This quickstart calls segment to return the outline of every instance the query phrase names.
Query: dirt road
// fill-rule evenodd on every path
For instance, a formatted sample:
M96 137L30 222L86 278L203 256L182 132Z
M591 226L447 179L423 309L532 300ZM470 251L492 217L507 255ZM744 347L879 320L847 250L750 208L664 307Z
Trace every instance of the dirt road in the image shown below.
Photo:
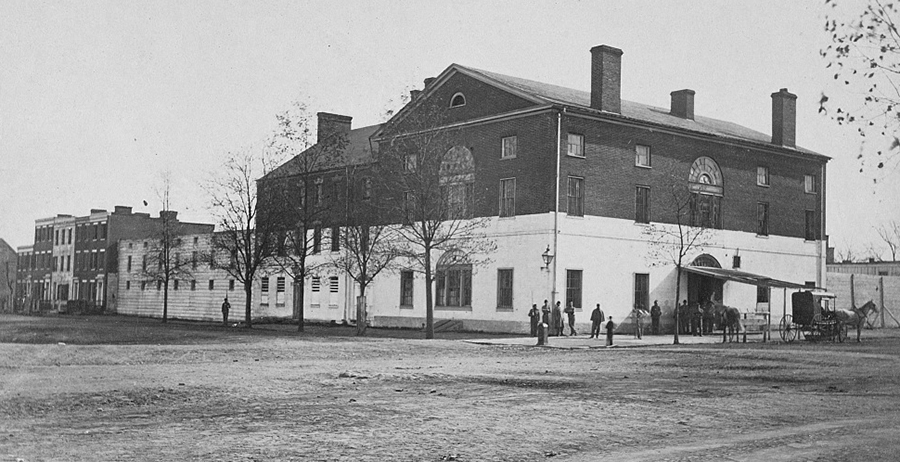
M161 324L156 321L109 317L93 318L84 326L82 318L25 318L0 315L0 460L408 460L412 461L649 460L836 460L897 460L900 413L900 332L864 332L864 344L739 344L618 349L560 350L518 346L484 346L455 341L348 337L338 328L315 327L303 335L286 329L249 332L203 325Z

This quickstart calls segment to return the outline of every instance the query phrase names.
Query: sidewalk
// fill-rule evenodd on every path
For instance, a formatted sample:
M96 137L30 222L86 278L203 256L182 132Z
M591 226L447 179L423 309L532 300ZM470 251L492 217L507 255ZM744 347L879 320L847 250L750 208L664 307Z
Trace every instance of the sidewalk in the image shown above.
M606 339L604 334L600 339L593 339L586 335L580 335L573 337L564 336L560 337L549 337L545 348L573 349L606 348ZM666 346L673 345L674 339L673 334L659 335L644 335L642 339L637 339L631 334L620 334L615 336L613 348L628 348L650 346ZM512 337L510 338L472 339L462 340L469 343L487 345L506 345L537 346L537 337ZM716 335L696 336L688 335L679 335L680 344L701 344L722 343L722 334Z

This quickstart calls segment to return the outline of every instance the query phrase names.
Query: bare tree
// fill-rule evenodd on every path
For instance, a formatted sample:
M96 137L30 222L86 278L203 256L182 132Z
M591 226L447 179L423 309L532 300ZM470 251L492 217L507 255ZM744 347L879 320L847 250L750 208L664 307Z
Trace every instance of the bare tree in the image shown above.
M9 311L13 310L14 303L15 285L15 270L11 269L13 262L7 259L4 263L5 271L4 284L8 290L7 294L6 307Z
M142 279L160 284L163 289L163 306L162 323L167 322L168 314L169 286L171 281L187 280L192 279L192 270L196 268L200 256L192 251L189 259L183 252L183 237L185 233L184 227L177 219L176 213L171 210L171 199L172 185L170 172L164 172L161 176L161 185L157 192L161 205L160 220L154 224L155 228L149 239L150 244L146 254L146 264L141 270Z
M856 261L858 257L856 251L851 244L847 244L836 249L837 254L836 255L838 262L843 263L850 263Z
M404 253L396 227L384 224L377 219L379 212L384 209L378 206L378 199L372 194L372 181L370 176L359 174L360 168L347 168L348 186L348 202L346 217L340 235L340 253L330 261L332 267L346 273L358 284L359 294L356 317L357 335L365 335L367 325L366 300L366 289L380 273L396 270L399 257Z
M642 232L650 244L647 256L650 266L663 266L674 265L676 270L676 282L674 303L675 311L675 325L674 344L679 344L679 303L683 268L687 263L687 257L702 250L704 246L709 245L720 218L713 209L704 209L702 202L705 198L691 191L686 181L674 169L667 175L668 179L660 189L662 197L655 203L660 205L661 213L655 215L661 219L644 228ZM715 200L712 196L707 199Z
M213 235L212 243L214 263L243 285L245 296L245 323L247 328L252 328L252 296L254 279L266 266L276 249L278 226L277 220L260 220L258 214L260 210L272 209L276 204L260 204L260 197L264 201L278 198L258 194L256 179L272 171L278 160L268 151L249 148L228 153L221 172L206 184L205 188L210 198L210 209L216 217L218 231ZM229 258L224 262L214 256L221 254Z
M457 144L457 130L446 128L442 115L442 106L414 100L394 119L385 126L375 154L379 171L377 177L384 182L383 189L391 193L393 200L385 201L389 208L387 215L404 223L397 230L397 235L407 243L405 255L409 260L413 269L424 273L426 286L426 310L425 339L434 339L434 301L435 257L442 254L453 263L465 263L477 266L488 262L488 255L496 249L495 242L483 233L489 222L487 218L477 217L476 210L481 201L476 194L474 164L471 152L466 148Z
M877 154L869 160L862 150L858 157L863 167L867 162L880 170L897 158L900 151L900 55L900 32L895 21L900 19L897 3L878 0L870 0L862 5L858 2L844 2L837 0L824 0L830 9L826 15L825 30L832 42L820 51L821 56L828 61L826 67L833 71L834 81L850 91L830 96L822 94L819 112L829 114L838 124L854 126L863 140L876 140L881 149L869 149Z
M896 262L898 250L900 250L900 223L892 220L888 223L876 227L879 236L888 248L892 262Z
M313 136L313 123L305 105L295 101L289 110L277 115L278 128L268 145L279 157L289 159L286 163L260 180L265 194L272 199L265 202L271 206L263 218L278 228L277 254L273 261L290 275L293 281L293 315L298 319L298 331L304 331L304 308L305 280L327 262L312 264L309 256L317 253L321 240L322 225L344 210L344 204L340 199L340 186L335 184L333 176L327 191L325 183L328 173L339 169L343 160L341 155L348 142L346 134L339 130L326 130Z

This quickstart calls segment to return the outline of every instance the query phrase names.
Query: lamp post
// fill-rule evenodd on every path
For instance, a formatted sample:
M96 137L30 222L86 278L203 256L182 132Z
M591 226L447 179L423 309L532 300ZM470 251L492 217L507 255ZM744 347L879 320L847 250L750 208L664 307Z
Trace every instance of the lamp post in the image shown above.
M545 251L541 256L544 263L544 266L540 268L543 270L549 270L549 266L553 260L554 256L554 255L550 253L550 249L549 245L548 245Z

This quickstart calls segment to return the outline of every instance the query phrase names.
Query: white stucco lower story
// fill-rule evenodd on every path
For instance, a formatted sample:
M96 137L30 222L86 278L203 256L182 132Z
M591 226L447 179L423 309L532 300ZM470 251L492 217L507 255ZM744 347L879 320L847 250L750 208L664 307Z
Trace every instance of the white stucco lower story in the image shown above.
M590 314L596 303L626 330L630 328L629 315L635 302L635 274L644 274L649 276L649 302L658 301L663 310L662 326L671 330L677 274L674 263L651 259L647 235L641 234L645 227L632 221L597 217L570 217L560 214L558 239L554 245L554 219L552 213L492 219L486 233L496 244L497 250L489 256L490 263L472 268L471 304L455 307L435 306L436 325L452 320L451 328L476 331L522 333L529 332L527 312L533 304L541 306L545 300L565 302L569 271L581 272L580 305L576 311L576 329L583 333L590 330ZM732 268L735 254L740 254L740 270L801 284L824 285L824 254L822 242L777 236L757 236L752 233L717 230L711 233L707 244L688 253L684 260L686 266L702 253L712 257L724 268ZM423 274L415 272L413 283L412 306L401 305L401 279L399 273L380 274L367 290L368 319L371 326L421 328L425 321L425 282ZM306 282L305 319L312 321L355 322L355 301L358 289L349 276L323 270L317 275L319 283ZM791 294L780 289L772 289L768 304L757 304L757 286L724 281L721 302L747 312L771 310L773 323L777 324ZM498 307L498 270L513 270L513 308ZM549 245L555 260L545 269L541 255ZM685 272L681 281L680 299L688 299L688 276ZM287 301L292 299L292 288L288 287ZM327 260L328 254L315 257Z

